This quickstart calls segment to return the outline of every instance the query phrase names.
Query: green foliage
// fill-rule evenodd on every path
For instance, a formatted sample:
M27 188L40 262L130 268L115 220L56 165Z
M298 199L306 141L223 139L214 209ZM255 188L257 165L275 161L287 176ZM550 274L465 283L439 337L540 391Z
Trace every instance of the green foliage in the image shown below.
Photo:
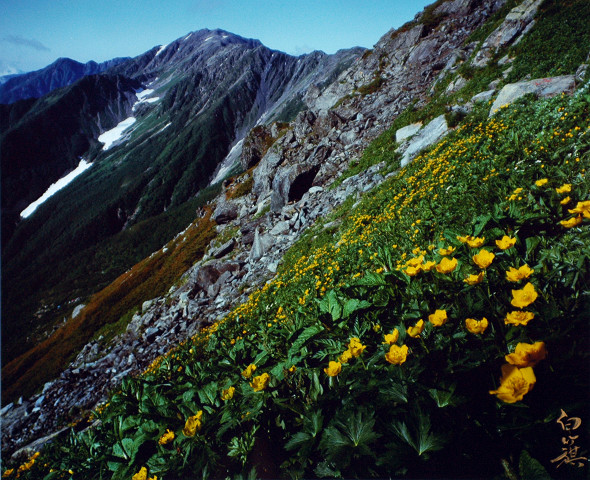
M380 75L376 75L376 77L369 83L365 85L358 87L356 90L359 94L365 96L377 92L383 84L383 79Z
M584 63L590 50L590 4L584 0L547 0L542 6L532 30L524 37L522 41L510 49L510 55L516 57L513 63L513 68L506 81L511 82L519 80L528 75L532 78L536 78L570 74L574 73L580 64Z

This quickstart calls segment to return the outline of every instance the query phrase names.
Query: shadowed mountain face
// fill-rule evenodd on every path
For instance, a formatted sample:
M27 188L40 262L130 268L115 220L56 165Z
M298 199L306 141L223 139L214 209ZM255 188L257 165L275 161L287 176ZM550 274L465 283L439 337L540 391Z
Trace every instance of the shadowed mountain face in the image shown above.
M52 64L40 70L17 75L12 75L0 84L0 104L10 104L22 100L32 98L39 98L54 90L71 84L85 76L98 74L128 59L124 58L119 58L100 63L92 61L85 64L66 58L60 58Z
M172 230L155 235L152 228L140 233L143 223L159 215L174 215L175 209L186 209L184 205L209 184L228 152L258 123L292 119L304 106L303 95L311 85L327 85L364 50L354 49L328 55L317 51L297 58L266 48L259 42L218 30L202 30L123 62L101 74L87 76L38 100L24 100L0 107L2 180L3 306L3 338L10 348L2 350L4 358L11 358L35 340L18 334L24 322L31 329L61 315L58 306L74 298L85 297L178 233ZM78 166L81 157L94 164L86 173L38 207L31 217L23 220L19 214L53 183ZM107 255L103 249L104 243L135 225L134 234L144 239L131 248L110 247ZM112 132L100 137L126 118L131 126L118 137Z

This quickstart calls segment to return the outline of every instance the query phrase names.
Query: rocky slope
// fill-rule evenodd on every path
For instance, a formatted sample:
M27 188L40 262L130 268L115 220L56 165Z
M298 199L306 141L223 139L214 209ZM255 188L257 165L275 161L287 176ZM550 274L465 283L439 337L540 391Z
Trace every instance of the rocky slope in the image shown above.
M303 100L308 107L285 129L278 125L254 129L244 143L241 161L245 168L256 167L225 188L215 201L214 217L217 223L218 238L230 237L228 241L212 243L206 256L185 274L182 286L174 288L167 296L146 303L133 318L126 331L111 344L90 343L60 378L47 384L42 393L5 408L3 412L3 451L9 452L46 433L49 425L56 429L61 418L74 417L77 411L91 408L125 376L141 371L150 361L203 326L222 316L273 275L284 251L318 218L323 217L349 197L361 195L383 180L378 165L347 179L334 189L328 188L344 169L356 160L371 140L381 133L413 102L424 106L435 82L448 73L455 73L461 63L467 61L481 44L466 42L470 34L504 5L502 1L455 0L436 4L400 30L387 32L375 47L324 89L310 83ZM436 119L405 145L408 161L422 149L444 135L449 128L444 116ZM150 79L155 75L150 64L159 62L158 55L172 55L185 45L179 43L151 53L131 68ZM172 109L185 101L202 110L204 105L192 99L195 92L180 84L170 99ZM510 38L516 39L532 22L532 14L515 23L508 17L493 35L509 28L518 30ZM273 99L262 87L253 105L268 105ZM252 190L236 198L232 194L239 184L251 182ZM214 81L214 72L207 71L203 81ZM272 77L264 77L260 84L272 84ZM271 53L264 61L272 63L275 54ZM532 13L538 4L525 6ZM224 42L222 33L214 41Z

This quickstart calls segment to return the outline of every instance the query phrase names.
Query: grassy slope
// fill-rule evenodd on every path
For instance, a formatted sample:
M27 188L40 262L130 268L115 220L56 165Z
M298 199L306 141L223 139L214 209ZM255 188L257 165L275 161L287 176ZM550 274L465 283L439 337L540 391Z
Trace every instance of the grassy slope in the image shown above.
M317 229L304 237L287 255L277 277L231 315L156 362L142 377L128 380L100 414L103 425L48 448L29 473L35 479L54 467L56 476L71 470L85 478L128 478L145 465L157 478L256 471L271 476L456 476L530 478L547 468L557 478L584 478L585 470L566 465L557 470L549 460L561 454L560 431L555 422L562 408L571 416L587 418L589 285L590 234L588 217L570 229L559 222L579 216L568 211L590 198L586 172L590 165L590 97L587 85L574 96L543 100L525 98L488 121L486 108L480 108L449 137L369 195L355 208L335 213L343 221L338 231ZM536 384L518 403L504 403L488 392L498 388L504 358L520 342L544 341L550 355L535 366ZM514 293L530 281L539 296L521 309L535 315L528 325L515 326L505 323L506 314L520 309L511 305ZM329 361L337 361L354 336L366 347L360 356L349 360L335 377L324 373ZM407 361L397 366L386 361L385 337L396 328L400 334L396 344L409 346ZM256 364L255 376L268 372L271 382L258 393L242 373L249 364ZM453 247L458 266L447 274L429 266L441 264L440 247ZM514 284L506 279L506 270L526 264L535 271L530 277ZM200 411L205 412L196 436L182 434L186 419ZM481 335L466 330L465 319L485 317L490 324ZM482 270L472 259L482 248L495 254L492 264ZM448 322L438 327L427 320L438 308L447 311ZM427 323L421 336L412 339L406 331L421 318ZM481 247L471 248L457 239L464 234L483 238ZM379 139L378 155L392 150L391 135ZM494 242L507 234L517 242L504 251ZM484 270L480 284L469 285L463 280ZM169 444L158 441L169 428L176 436ZM221 394L232 385L236 389L232 399L224 400ZM587 433L581 432L580 445L588 444ZM407 267L422 264L417 274Z

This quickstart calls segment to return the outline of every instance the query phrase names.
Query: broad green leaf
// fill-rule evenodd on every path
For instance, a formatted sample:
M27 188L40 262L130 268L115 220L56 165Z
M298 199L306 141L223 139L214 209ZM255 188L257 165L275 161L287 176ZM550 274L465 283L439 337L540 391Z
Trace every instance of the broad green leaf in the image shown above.
M521 453L519 461L519 471L520 477L524 479L547 480L551 480L551 476L549 474L539 461L532 457L530 455L525 449Z
M300 353L301 347L311 338L324 330L324 327L318 324L309 327L304 330L293 343L288 352L288 356L290 357Z
M341 318L342 308L338 300L336 292L334 290L330 290L320 302L319 304L320 310L324 313L328 313L332 316L332 320L336 321Z
M371 303L365 300L349 299L344 304L342 313L342 317L346 319L353 313L356 311L370 307Z

